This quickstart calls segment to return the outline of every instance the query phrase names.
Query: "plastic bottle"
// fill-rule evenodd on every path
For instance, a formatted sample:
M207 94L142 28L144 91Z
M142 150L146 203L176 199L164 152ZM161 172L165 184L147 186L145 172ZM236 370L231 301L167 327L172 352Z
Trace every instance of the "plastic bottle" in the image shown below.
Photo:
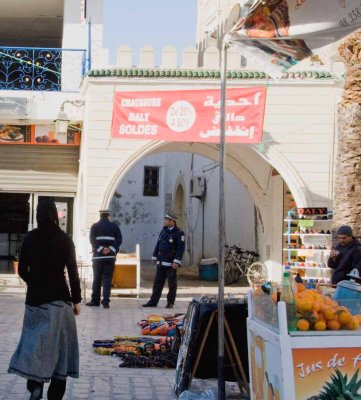
M281 301L284 301L286 304L287 317L288 329L290 331L295 331L297 328L296 304L295 302L294 293L292 289L290 278L290 271L284 271L281 292Z
M294 294L297 293L297 282L296 282L292 272L290 266L285 266L284 271L289 273L289 279L292 289L292 290Z

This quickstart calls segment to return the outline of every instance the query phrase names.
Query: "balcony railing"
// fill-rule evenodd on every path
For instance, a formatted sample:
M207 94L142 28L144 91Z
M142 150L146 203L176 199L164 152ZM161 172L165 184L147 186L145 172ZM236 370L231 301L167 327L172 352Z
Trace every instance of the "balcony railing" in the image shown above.
M81 49L34 48L6 47L0 47L0 90L22 90L45 91L56 91L75 92L79 91L79 87L82 79L86 71L86 51Z

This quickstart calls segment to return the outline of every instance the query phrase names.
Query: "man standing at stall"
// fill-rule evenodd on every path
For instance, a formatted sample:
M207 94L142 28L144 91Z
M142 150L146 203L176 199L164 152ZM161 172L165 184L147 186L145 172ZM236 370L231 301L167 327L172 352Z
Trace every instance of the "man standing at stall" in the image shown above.
M157 267L156 274L153 286L152 296L148 302L142 305L144 307L157 307L166 279L168 280L168 285L169 289L167 297L167 303L166 308L173 308L176 299L177 283L177 270L181 265L185 247L185 239L184 232L177 227L176 222L177 217L170 213L166 213L164 220L164 226L160 234L152 257L153 263L157 262Z
M328 260L328 267L333 268L332 283L335 284L345 279L347 275L355 268L357 268L361 277L361 248L360 244L354 236L351 227L346 225L342 225L336 231L338 243L332 251Z
M91 226L90 235L90 240L93 251L93 280L91 301L85 304L88 306L100 306L101 291L101 287L103 283L103 299L101 303L105 309L109 308L110 296L111 288L116 256L122 242L122 235L119 226L109 220L111 214L110 210L100 210L100 220Z

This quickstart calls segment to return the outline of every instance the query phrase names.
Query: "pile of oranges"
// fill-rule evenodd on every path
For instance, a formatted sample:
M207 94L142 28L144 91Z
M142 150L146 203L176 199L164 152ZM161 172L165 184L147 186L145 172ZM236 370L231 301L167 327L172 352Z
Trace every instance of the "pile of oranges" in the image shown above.
M340 305L330 297L322 294L316 289L306 289L304 285L298 282L297 287L297 292L295 295L297 315L297 329L301 331L315 330L317 331L346 329L347 330L357 330L361 324L361 314L356 315L352 315L348 308Z

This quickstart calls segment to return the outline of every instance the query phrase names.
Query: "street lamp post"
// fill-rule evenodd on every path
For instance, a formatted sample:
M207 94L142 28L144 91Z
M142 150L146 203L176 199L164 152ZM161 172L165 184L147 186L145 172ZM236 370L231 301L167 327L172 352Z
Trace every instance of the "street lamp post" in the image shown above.
M219 252L218 285L218 400L225 400L225 387L224 366L225 362L224 357L224 294L224 268L225 226L225 191L224 186L225 152L225 126L226 90L227 66L227 45L222 41L221 58L221 102L220 135L220 153L219 189Z

